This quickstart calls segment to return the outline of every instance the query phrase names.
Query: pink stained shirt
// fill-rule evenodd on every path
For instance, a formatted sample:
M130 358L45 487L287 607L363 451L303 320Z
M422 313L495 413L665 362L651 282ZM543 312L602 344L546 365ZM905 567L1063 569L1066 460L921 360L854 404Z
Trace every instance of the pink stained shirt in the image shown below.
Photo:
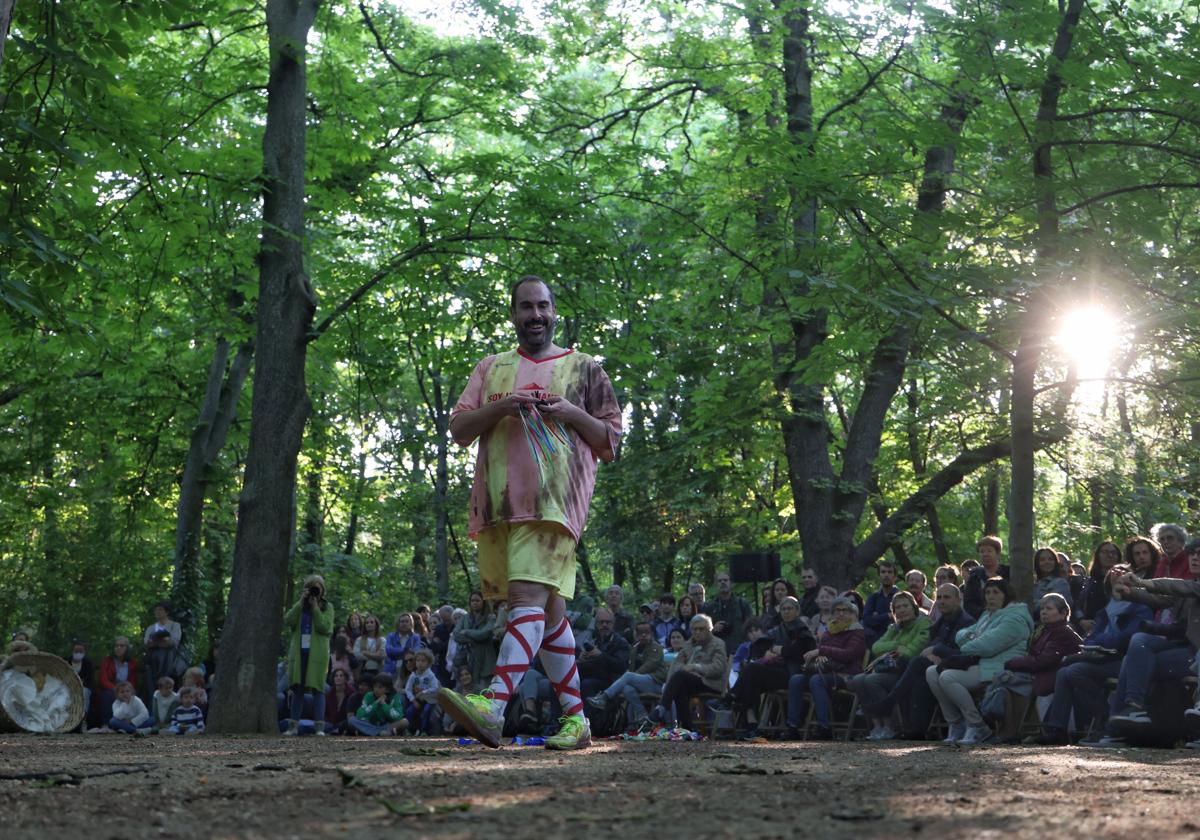
M607 425L608 451L596 453L570 425L565 428L574 443L573 449L560 445L540 472L522 420L506 416L480 438L469 511L469 532L473 539L484 529L498 524L546 521L560 523L578 540L585 527L600 456L610 461L616 457L621 429L621 411L613 387L602 367L589 355L571 350L550 358L535 361L518 349L487 357L477 364L450 416L479 408L517 391L537 396L562 396ZM471 445L472 440L456 440L463 446Z

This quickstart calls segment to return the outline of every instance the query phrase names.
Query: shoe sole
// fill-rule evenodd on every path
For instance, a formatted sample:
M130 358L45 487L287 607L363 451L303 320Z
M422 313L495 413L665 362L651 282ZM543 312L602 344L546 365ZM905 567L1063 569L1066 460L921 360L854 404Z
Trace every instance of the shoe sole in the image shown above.
M446 714L450 715L452 719L465 729L467 733L486 746L493 749L498 749L501 745L497 734L481 728L473 716L471 707L460 705L466 702L461 699L459 695L445 688L440 688L437 695L438 704Z

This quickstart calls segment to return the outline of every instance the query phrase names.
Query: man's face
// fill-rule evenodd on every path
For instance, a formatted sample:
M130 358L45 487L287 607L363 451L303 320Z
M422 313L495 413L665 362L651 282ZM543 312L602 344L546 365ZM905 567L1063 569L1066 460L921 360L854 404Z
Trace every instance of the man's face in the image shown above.
M705 589L703 585L698 583L689 584L688 590L688 594L692 597L694 602L698 605L704 604L705 596Z
M818 579L815 571L809 570L804 570L801 575L801 583L805 590L810 590L818 584Z
M1188 553L1189 572L1194 576L1200 576L1200 550L1194 550Z
M1152 560L1152 550L1149 544L1142 542L1134 544L1132 551L1132 555L1135 566L1139 568L1145 568L1149 566Z
M640 644L646 644L650 642L653 637L653 632L651 627L649 624L641 623L637 625L636 632L636 641Z
M527 282L521 284L516 291L511 317L521 348L532 353L543 349L552 343L557 318L555 308L546 285L540 282Z
M913 594L923 594L924 591L925 581L921 575L910 573L906 578L906 590Z
M674 611L674 605L670 602L665 600L659 601L658 608L659 616L664 619L670 618Z
M946 586L938 589L936 599L940 614L955 613L961 606L961 594L957 589Z
M893 567L884 566L879 569L879 578L881 586L887 588L895 585L896 579L896 571Z
M692 640L698 645L702 645L708 642L711 636L711 629L702 623L698 623L691 625L691 632Z
M620 587L615 585L610 587L606 591L606 602L611 609L615 610L619 609L622 603L622 591Z
M730 575L726 572L722 572L717 575L715 579L716 586L718 591L722 596L726 596L730 594L732 590Z
M594 619L596 634L601 637L607 637L613 632L614 622L613 614L607 610L601 609L595 610Z

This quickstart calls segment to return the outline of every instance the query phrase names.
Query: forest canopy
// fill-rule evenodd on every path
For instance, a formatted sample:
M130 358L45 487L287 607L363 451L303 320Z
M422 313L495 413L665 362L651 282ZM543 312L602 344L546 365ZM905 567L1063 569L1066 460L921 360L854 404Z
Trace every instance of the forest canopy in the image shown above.
M465 518L473 451L451 445L447 416L477 359L513 346L506 289L522 273L542 275L557 291L560 342L601 358L626 411L621 459L602 467L581 557L588 588L616 582L645 597L711 576L734 551L778 550L790 577L805 563L839 586L871 581L879 557L926 570L970 556L980 534L1002 534L1015 569L1029 569L1033 548L1048 544L1086 563L1099 541L1146 532L1158 520L1194 526L1200 486L1200 356L1196 349L1200 9L1185 2L709 2L463 2L426 19L389 0L305 0L315 13L306 46L267 41L273 0L0 0L0 343L0 627L31 627L47 649L139 630L162 597L182 612L197 651L222 633L229 593L263 333L279 313L260 304L266 194L276 173L263 165L271 64L281 50L304 54L302 235L279 235L300 249L312 319L301 339L308 411L297 463L286 590L317 570L342 614L357 606L388 616L425 600L463 602L477 575Z

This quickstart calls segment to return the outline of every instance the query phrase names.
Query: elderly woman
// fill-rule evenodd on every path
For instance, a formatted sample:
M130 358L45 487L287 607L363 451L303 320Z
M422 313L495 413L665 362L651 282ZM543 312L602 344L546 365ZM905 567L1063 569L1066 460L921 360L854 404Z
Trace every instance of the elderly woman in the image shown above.
M803 671L805 654L816 647L815 639L802 615L799 600L792 596L785 596L779 604L779 623L766 634L771 646L765 655L747 663L740 671L739 677L730 692L736 702L744 711L748 720L757 713L763 692L787 688L790 677ZM751 740L760 736L755 726L746 735Z
M1200 580L1193 579L1200 577L1200 540L1194 540L1186 545L1191 580L1167 578L1145 580L1132 573L1125 574L1113 587L1114 596L1119 594L1131 601L1162 610L1170 610L1175 622L1168 624L1150 625L1151 632L1134 633L1122 662L1117 686L1110 698L1110 717L1103 737L1094 746L1115 746L1123 743L1122 731L1131 733L1150 726L1151 720L1145 706L1145 699L1151 681L1179 680L1191 672L1192 661L1200 642Z
M284 614L283 624L289 634L287 666L288 680L292 694L290 714L285 735L298 735L299 722L303 715L306 693L314 696L313 720L317 735L325 735L325 688L330 656L330 640L334 627L334 610L325 597L325 583L320 575L311 575L304 580L302 597Z
M865 673L854 675L849 684L866 710L878 706L900 679L911 659L918 656L929 641L930 624L926 616L921 613L913 595L907 591L901 591L894 596L890 607L893 621L882 636L870 647L871 660ZM866 740L888 740L897 736L890 724L890 716L872 715L872 731Z
M859 619L859 608L856 602L843 596L835 600L833 607L833 619L826 632L818 639L817 647L804 654L804 671L790 677L788 684L788 707L787 714L788 738L798 738L805 693L810 693L817 727L813 737L817 740L829 740L832 736L830 710L830 691L846 685L847 678L860 672L866 648L866 633Z
M712 621L707 615L697 614L690 622L691 636L671 664L659 703L650 714L651 720L664 723L673 720L685 728L692 729L690 702L694 695L704 692L723 693L728 656L724 642L712 634Z
M1093 720L1105 714L1105 682L1119 676L1122 659L1134 634L1144 621L1152 621L1153 613L1149 606L1127 600L1112 586L1130 570L1127 566L1117 564L1110 567L1102 585L1107 590L1105 605L1095 616L1091 631L1083 641L1081 651L1064 658L1063 665L1056 673L1050 705L1043 718L1043 734L1032 739L1034 743L1045 745L1066 745L1070 738L1068 728L1072 715L1077 730L1086 731Z
M1004 577L994 576L987 579L983 587L984 611L975 623L956 633L957 651L939 646L929 656L935 663L926 670L926 680L941 708L950 730L944 743L969 745L979 743L991 737L993 732L984 721L970 693L1000 673L1006 661L1024 653L1034 626L1027 605L1014 601L1015 596L1011 584Z
M1006 716L996 740L1014 744L1029 702L1037 702L1038 698L1049 697L1053 692L1057 673L1065 657L1079 652L1081 640L1069 623L1071 611L1067 599L1057 593L1048 593L1042 598L1038 625L1031 636L1027 653L1004 662L1004 671L992 681L1002 683L1014 695L1006 705ZM1021 678L1006 677L1009 674L1028 675Z

